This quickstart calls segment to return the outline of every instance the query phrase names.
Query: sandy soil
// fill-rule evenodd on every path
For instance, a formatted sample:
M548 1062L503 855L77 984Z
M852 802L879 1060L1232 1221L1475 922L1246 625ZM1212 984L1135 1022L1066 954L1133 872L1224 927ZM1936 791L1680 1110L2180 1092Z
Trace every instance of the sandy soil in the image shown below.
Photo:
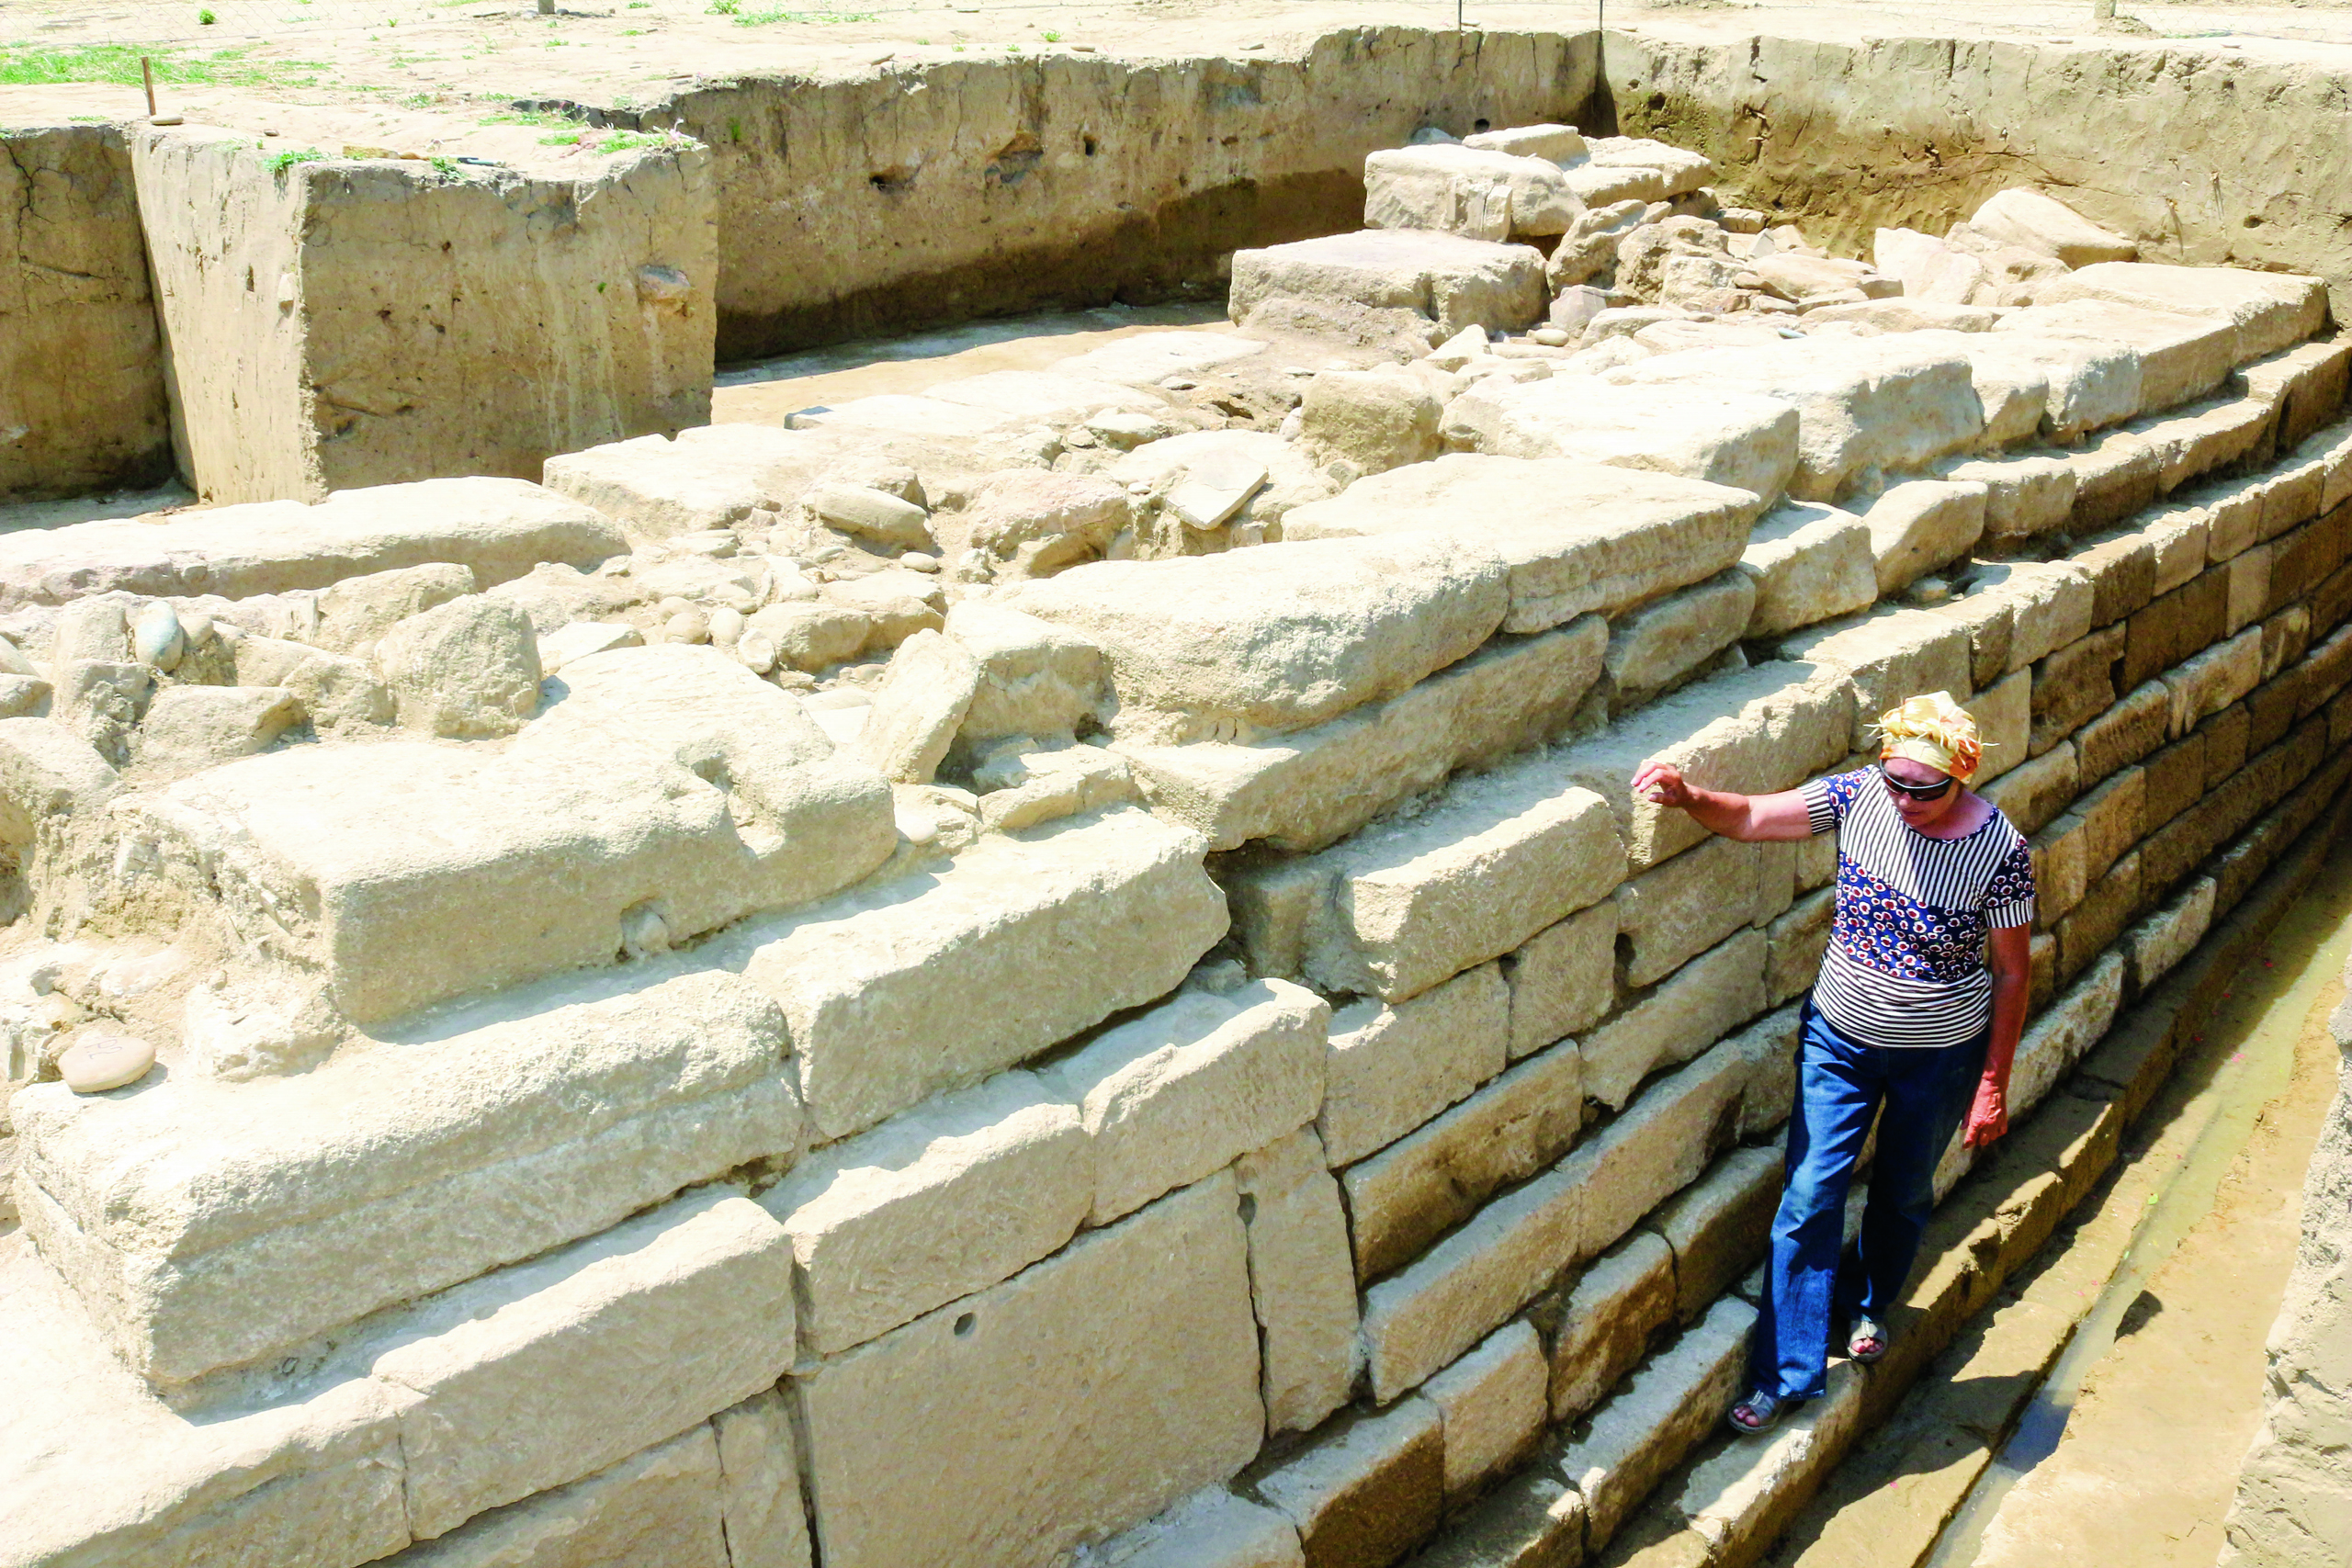
M568 100L620 107L650 106L698 81L785 73L824 78L990 53L1138 55L1284 53L1334 29L1386 24L1451 28L1459 10L1472 30L1566 29L1589 26L1601 13L1600 0L720 0L732 14L716 14L711 0L566 0L548 17L527 0L12 0L0 13L0 53L127 44L155 47L172 71L231 79L224 85L165 85L165 110L216 118L232 99L377 105L387 116L502 107L514 100ZM1758 31L1827 38L1919 35L2086 39L2093 28L2090 0L2014 0L1961 7L1909 0L1608 0L1606 23L1676 36L1743 36ZM2124 27L2154 36L2292 53L2321 43L2352 47L2352 0L2235 5L2206 0L2123 0ZM142 111L134 87L118 85L75 96L70 111L112 117ZM0 113L28 89L0 89Z

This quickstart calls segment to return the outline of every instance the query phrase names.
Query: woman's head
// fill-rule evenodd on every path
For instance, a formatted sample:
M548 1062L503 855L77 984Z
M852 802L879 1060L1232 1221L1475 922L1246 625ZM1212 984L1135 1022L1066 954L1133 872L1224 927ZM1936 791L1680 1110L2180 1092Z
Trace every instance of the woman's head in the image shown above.
M1974 720L1948 693L1939 692L1913 697L1883 716L1879 723L1882 743L1882 766L1894 804L1905 823L1923 829L1942 818L1957 807L1964 784L1975 775L1984 748Z

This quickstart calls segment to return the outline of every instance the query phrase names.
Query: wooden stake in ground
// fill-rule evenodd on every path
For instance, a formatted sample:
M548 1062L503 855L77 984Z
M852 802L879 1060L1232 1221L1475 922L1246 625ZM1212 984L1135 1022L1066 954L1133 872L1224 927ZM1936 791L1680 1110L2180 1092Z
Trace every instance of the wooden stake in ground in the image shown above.
M151 59L142 55L141 60L142 77L148 113L151 119L157 115L157 107L155 99Z

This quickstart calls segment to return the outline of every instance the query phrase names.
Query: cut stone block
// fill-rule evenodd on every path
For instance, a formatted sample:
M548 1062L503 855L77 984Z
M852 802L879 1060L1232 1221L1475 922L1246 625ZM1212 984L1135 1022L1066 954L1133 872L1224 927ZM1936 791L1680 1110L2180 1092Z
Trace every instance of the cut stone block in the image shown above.
M1318 1129L1331 1163L1345 1166L1391 1143L1502 1071L1507 1060L1510 996L1497 965L1487 963L1392 1007L1371 998L1348 1004L1332 1014Z
M1982 483L1986 489L1984 536L1997 540L2032 537L2063 526L2072 515L2079 486L2077 470L2061 457L2028 456L1993 459L1976 459L1943 465L1938 473L1949 481Z
M1796 468L1787 481L1790 494L1804 499L1833 501L1868 469L1890 474L1909 471L1974 444L1983 434L1983 413L1965 356L1943 349L1905 344L1904 333L1871 338L1809 339L1761 346L1716 349L1663 355L1608 372L1609 379L1633 385L1685 387L1770 397L1799 411Z
M1600 671L1608 629L1599 615L1586 615L1555 631L1525 638L1500 638L1385 703L1366 705L1316 728L1248 743L1200 741L1180 747L1122 742L1114 749L1129 761L1155 813L1203 832L1215 852L1261 840L1279 850L1311 852L1347 836L1403 798L1563 733Z
M772 1389L716 1415L712 1421L720 1466L722 1519L730 1568L812 1568L812 1550L801 1491L790 1406Z
M1613 625L1604 664L1611 711L1621 712L1641 705L1660 692L1681 684L1739 639L1754 617L1757 582L1743 570L1731 570L1619 617Z
M2169 696L2168 736L2177 740L2208 716L2219 713L2251 692L2261 679L2261 629L2253 626L2188 660L2161 678Z
M1716 172L1713 161L1700 153L1652 139L1631 137L1598 137L1588 139L1587 149L1591 164L1601 167L1645 167L1658 170L1664 181L1663 197L1669 197L1700 189Z
M797 1264L800 1337L809 1350L825 1356L864 1343L944 1303L994 1284L1065 1245L1088 1215L1094 1190L1093 1151L1076 1110L1027 1073L1007 1073L963 1094L951 1095L815 1154L761 1199L787 1234Z
M1976 722L1984 749L1976 773L1970 782L1972 788L1988 784L2028 758L2030 745L2032 671L2020 669L1962 705Z
M526 615L514 604L469 593L401 621L388 631L376 649L376 662L395 699L403 727L448 739L497 739L514 733L539 707L541 675L535 636Z
M1755 607L1745 635L1752 638L1770 636L1869 607L1878 594L1870 528L1860 518L1833 507L1796 502L1768 515L1757 526L1738 564L1756 585Z
M1505 1481L1464 1514L1449 1521L1444 1532L1416 1559L1417 1568L1576 1568L1584 1562L1582 1498L1554 1476L1532 1468Z
M2125 345L2139 360L2139 412L2165 410L2208 394L2222 383L2234 365L2235 332L2229 321L2212 317L2141 309L2098 299L2079 299L2021 308L2004 317L1995 333L2018 333L2045 339L2076 339Z
M1368 1281L1391 1272L1422 1252L1432 1240L1472 1214L1494 1192L1550 1165L1575 1144L1582 1122L1581 1060L1574 1041L1564 1041L1508 1070L1456 1105L1346 1170L1342 1178L1352 1227L1357 1277Z
M1726 1154L1702 1179L1661 1207L1652 1224L1674 1251L1678 1318L1686 1324L1699 1318L1714 1300L1751 1269L1762 1256L1781 1190L1783 1156L1776 1147L1747 1147Z
M146 766L177 772L191 771L263 750L288 728L300 724L305 716L300 702L286 688L185 685L165 687L152 702L137 733L135 760Z
M1097 1549L1103 1568L1306 1568L1296 1528L1280 1512L1242 1499L1222 1486L1212 1486Z
M1603 897L1619 882L1623 850L1606 801L1565 781L1557 762L1541 758L1461 782L1417 818L1364 833L1326 854L1334 878L1329 930L1315 931L1307 973L1328 989L1375 994L1391 1000L1407 998L1463 970L1512 950L1538 932Z
M1830 937L1835 910L1835 889L1822 888L1797 900L1788 912L1773 921L1767 931L1769 947L1765 991L1767 1004L1776 1006L1809 990L1816 978Z
M781 1226L738 1192L719 1188L665 1205L575 1246L456 1288L403 1314L393 1344L369 1356L373 1376L400 1392L399 1418L411 1529L420 1540L442 1536L473 1516L602 1469L775 1383L793 1361L790 1248Z
M2012 187L1996 193L1982 204L1969 220L1971 230L2000 244L2015 246L2060 262L2071 269L2102 262L2131 262L2138 248L2134 241L2089 221L2055 198L2025 187Z
M807 489L847 455L838 438L814 430L788 430L767 424L727 423L686 428L673 438L653 434L548 457L543 468L545 486L612 518L638 538L662 538L734 526L763 508L781 509L794 505Z
M1588 156L1588 143L1573 126L1552 123L1543 123L1477 132L1464 139L1463 145L1473 149L1540 158L1566 165Z
M1518 331L1543 317L1546 299L1543 254L1535 249L1445 234L1377 229L1235 253L1228 302L1230 318L1249 331L1254 316L1266 327L1312 327L1364 317L1408 318L1430 333L1426 342L1440 342L1474 324L1494 331Z
M1517 236L1546 236L1563 233L1582 209L1559 164L1545 158L1439 143L1373 152L1365 160L1365 224L1370 229L1439 231L1486 241L1501 241Z
M1758 1551L1781 1530L1804 1499L1846 1454L1863 1419L1866 1371L1849 1360L1830 1368L1826 1394L1798 1405L1784 1423L1760 1443L1736 1443L1696 1465L1668 1508L1686 1520L1692 1535L1729 1557Z
M1677 1303L1673 1251L1655 1231L1637 1231L1588 1266L1561 1299L1550 1364L1550 1419L1558 1424L1571 1423L1593 1406L1644 1359L1651 1335L1675 1319Z
M1623 884L1616 892L1619 933L1626 948L1625 984L1634 988L1649 987L1745 926L1764 924L1788 908L1793 894L1793 852L1789 846L1717 839Z
M1730 1142L1747 1115L1747 1095L1763 1067L1769 1035L1760 1038L1742 1035L1650 1085L1642 1096L1563 1162L1560 1170L1573 1173L1585 1189L1579 1256L1590 1256L1612 1245L1661 1201L1696 1179L1716 1150Z
M1649 1363L1592 1418L1589 1436L1570 1447L1561 1461L1561 1470L1586 1499L1589 1541L1596 1546L1607 1541L1635 1504L1719 1421L1740 1392L1737 1385L1745 1371L1746 1341L1757 1311L1735 1298L1718 1303L1702 1321Z
M1560 376L1513 383L1489 376L1447 405L1442 430L1450 446L1493 456L1533 459L1564 459L1657 472L1736 489L1770 500L1785 489L1797 464L1800 416L1795 407L1779 398L1709 384L1666 388L1640 384L1620 385L1589 376Z
M1528 1322L1516 1320L1423 1385L1422 1393L1440 1412L1444 1443L1444 1488L1449 1498L1466 1495L1489 1477L1510 1467L1530 1446L1547 1422L1546 1365L1539 1337Z
M1973 548L1984 529L1987 492L1982 484L1947 480L1917 480L1891 487L1872 502L1862 515L1868 528L1878 594L1890 594L1962 557Z
M1589 611L1610 615L1700 581L1736 562L1760 502L1756 496L1717 485L1623 467L1456 453L1360 480L1337 497L1293 509L1283 520L1285 540L1426 532L1448 534L1499 553L1510 570L1510 608L1502 628L1514 634L1543 630Z
M266 502L187 513L162 525L138 521L103 521L16 533L0 540L0 607L61 604L117 590L151 597L213 595L230 599L328 587L345 578L435 561L469 567L483 589L525 575L539 561L559 561L586 569L628 548L613 522L573 502L515 479L442 479L338 492L314 506L293 502Z
M682 1435L571 1484L533 1496L401 1556L423 1568L588 1568L592 1564L656 1561L678 1568L732 1568L724 1534L719 1458L710 1427L701 1423Z
M1107 696L1108 686L1100 649L1076 633L992 602L967 600L951 606L944 626L948 636L967 649L979 665L979 677L958 733L958 742L969 750L987 741L1017 735L1043 739L1069 734L1096 715Z
M2129 421L2151 405L2144 400L2143 355L2132 344L2095 331L2082 330L2066 317L2016 311L2022 320L2011 329L1972 333L1964 345L1952 345L1968 356L1981 398L1986 399L1987 446L2015 446L2039 438L2062 443ZM1989 324L1998 328L2007 316Z
M1395 1562L1436 1529L1443 1500L1443 1443L1442 1416L1430 1403L1416 1396L1380 1415L1359 1417L1324 1437L1312 1448L1259 1480L1255 1489L1261 1499L1286 1516L1298 1529L1307 1568L1372 1568Z
M1613 1000L1617 904L1611 899L1580 912L1538 933L1503 960L1503 973L1511 988L1510 1056L1516 1060L1599 1021Z
M2126 967L2124 956L2112 953L2093 966L2028 1026L2018 1047L2012 1073L2009 1103L2013 1117L2031 1108L2063 1079L2069 1068L2104 1036L2120 1005Z
M1076 1104L1093 1149L1094 1177L1091 1223L1102 1225L1274 1141L1314 1119L1323 1101L1329 1005L1312 992L1280 980L1259 980L1227 993L1188 992L1108 1032L1047 1070L1046 1077Z
M794 1063L814 1123L828 1139L865 1129L936 1092L963 1086L1027 1058L1118 1011L1164 996L1227 928L1225 899L1202 869L1202 840L1132 809L1072 818L1017 837L989 834L943 869L848 895L798 915L746 922L702 950L779 1000L789 1025Z
M1268 1436L1313 1428L1348 1400L1362 1365L1357 1292L1339 1188L1326 1168L1324 1149L1312 1130L1303 1129L1235 1162L1235 1178L1246 1207L1251 1299L1261 1336L1262 1391Z
M1973 693L1973 647L1966 627L1922 610L1883 609L1854 622L1800 636L1781 645L1782 658L1845 671L1853 689L1855 706L1849 750L1859 752L1871 748L1879 716L1915 694L1942 691L1961 701Z
M526 989L435 1020L428 1036L345 1054L300 1076L232 1085L175 1073L129 1097L75 1097L57 1084L20 1090L11 1107L23 1146L19 1187L27 1232L85 1302L121 1359L163 1384L284 1351L362 1315L598 1231L687 1185L760 1157L790 1156L800 1145L799 1111L780 1073L783 1029L773 1004L729 976L656 971L580 977Z
M937 631L921 630L907 639L893 656L853 750L887 780L899 784L929 784L963 724L982 678L978 660L959 643Z
M2120 945L2128 964L2126 975L2128 989L2135 996L2143 995L2193 951L2211 926L2216 906L2216 886L2212 879L2200 877L2172 901L2125 931Z
M1408 367L1383 365L1362 370L1325 369L1308 379L1300 409L1299 441L1320 468L1343 460L1368 476L1430 460L1440 452L1439 427L1442 403L1426 380ZM1285 513L1284 538L1307 537L1295 531L1289 519L1299 508Z
M1319 724L1362 704L1390 697L1473 651L1500 626L1510 606L1507 568L1491 548L1452 536L1413 535L1377 539L1331 539L1159 561L1106 561L1078 567L1010 595L1012 608L1080 631L1102 649L1120 705L1113 725L1119 737L1175 745L1194 739L1249 739Z
M1703 788L1759 794L1790 788L1847 757L1854 749L1855 694L1842 669L1777 660L1702 681L1619 719L1606 733L1565 750L1561 770L1568 779L1610 801L1634 874L1664 861L1710 837L1688 814L1634 797L1630 781L1643 762L1653 760L1677 763L1690 782Z
M1647 996L1587 1033L1581 1042L1586 1062L1585 1094L1613 1110L1624 1106L1643 1079L1658 1068L1688 1061L1767 1007L1764 976L1770 949L1765 932L1747 929L1678 969Z
M830 1568L904 1568L904 1564L987 1562L1045 1568L1080 1544L1135 1527L1190 1494L1235 1473L1258 1450L1264 1432L1244 1233L1232 1179L1221 1174L1079 1239L1055 1257L993 1288L946 1306L797 1377L820 1556ZM1055 1441L1040 1443L1023 1412L1054 1411Z
M2229 267L2176 265L2102 261L2036 288L2035 299L2045 305L2074 299L2098 299L2144 310L2215 316L2228 320L2236 333L2233 358L2239 365L2256 359L2316 334L2326 321L2325 284L2316 277Z

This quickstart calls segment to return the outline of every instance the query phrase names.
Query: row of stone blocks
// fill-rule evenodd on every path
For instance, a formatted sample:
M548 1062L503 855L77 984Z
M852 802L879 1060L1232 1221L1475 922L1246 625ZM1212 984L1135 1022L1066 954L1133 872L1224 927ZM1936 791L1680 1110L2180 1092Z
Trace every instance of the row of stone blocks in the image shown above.
M1640 1087L1801 987L1826 914L1818 857L1711 846L1624 795L1641 754L1679 750L1709 783L1781 788L1854 750L1872 705L1926 684L1972 693L2017 777L1996 789L2024 818L2098 781L2140 773L2069 824L2035 822L2056 929L2037 944L2052 977L2209 852L2302 761L2272 732L2284 716L2302 751L2342 673L2342 443L2059 562L2019 567L1948 612L1889 611L1655 704L1597 738L1461 784L1428 809L1326 850L1328 827L1296 836L1305 856L1231 866L1227 887L1252 966L1363 998L1324 1021L1316 998L1274 990L1261 1003L1289 1024L1227 1029L1205 1000L1049 1065L1039 1089L1001 1079L975 1100L823 1151L771 1190L809 1300L803 1350L846 1359L963 1319L937 1292L987 1291L1069 1239L1242 1158L1244 1283L1267 1344L1246 1359L1255 1431L1317 1422L1352 1386L1361 1283L1363 1359L1375 1401L1431 1384L1577 1259L1600 1251L1699 1170L1712 1146L1773 1123L1770 1032ZM942 872L733 931L697 953L438 1018L299 1077L235 1088L168 1082L121 1102L27 1095L28 1221L132 1359L171 1383L270 1356L303 1374L352 1319L596 1230L685 1183L843 1137L1165 993L1225 927L1195 837L1127 811L978 848ZM1443 556L1337 541L1238 556L1225 576L1272 600L1346 558L1404 598L1402 614L1340 616L1341 591L1305 601L1338 635L1306 671L1278 661L1156 682L1141 651L1111 667L1168 750L1251 743L1170 739L1164 720L1200 713L1295 735L1414 694L1510 650L1510 577L1489 567L1430 571ZM1522 637L1583 650L1584 684L1540 690L1536 711L1564 716L1604 673L1626 606L1717 568L1652 542L1646 579ZM286 829L256 804L189 859L217 871ZM1144 604L1040 592L1035 608L1095 629L1146 622ZM514 1065L514 1090L455 1108L413 1089L429 1082ZM2160 819L2161 857L2128 890L2099 846ZM964 1197L1018 1168L1015 1190L1056 1194L1000 1226ZM507 941L477 926L438 939L431 919L410 925L411 959ZM1618 1117L1582 1145L1551 1108L1589 1099ZM230 768L191 781L179 804L217 821ZM1125 1506L1089 1496L1038 1528L1098 1528ZM1457 1188L1453 1166L1528 1122L1528 1136ZM1270 1213L1311 1239L1261 1258L1255 1230ZM256 908L303 908L302 889L254 874ZM1012 992L1019 1002L979 1026L957 998ZM688 694L726 728L743 687ZM153 1136L176 1148L150 1168L109 1156ZM560 1112L571 1090L611 1122L579 1133ZM1342 1229L1328 1165L1342 1167L1355 1226ZM380 1204L363 1224L334 1232L336 1206ZM2185 788L2194 753L2196 808L2152 819ZM1250 1117L1206 1115L1240 1081ZM235 1125L272 1094L287 1103L241 1137ZM2098 676L2103 711L2075 714L2079 685ZM678 919L683 936L734 918L720 909ZM861 1173L910 1170L878 1200ZM79 1114L121 1120L75 1145ZM361 888L386 869L357 854ZM254 773L317 765L259 758Z

